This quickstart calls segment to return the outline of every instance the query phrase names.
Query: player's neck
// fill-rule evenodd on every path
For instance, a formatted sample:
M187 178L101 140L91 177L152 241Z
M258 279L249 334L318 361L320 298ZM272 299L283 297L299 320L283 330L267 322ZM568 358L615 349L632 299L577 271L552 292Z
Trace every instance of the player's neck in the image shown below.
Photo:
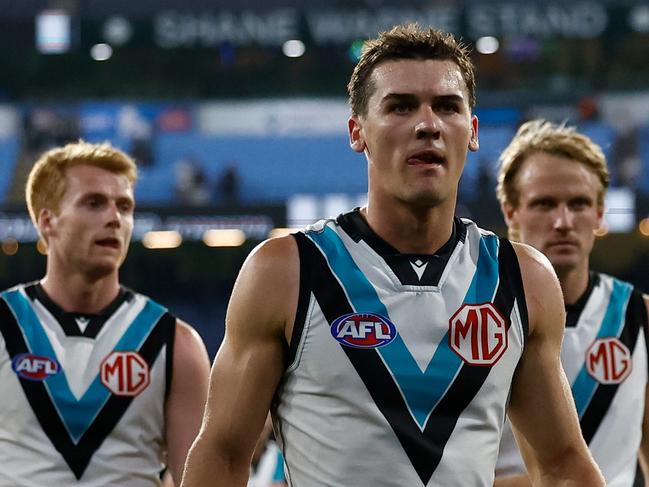
M422 209L404 205L386 204L370 200L367 207L362 208L361 212L369 225L380 237L402 253L425 254L433 254L443 246L451 237L453 226L454 207L449 209L443 206Z
M117 275L111 275L95 280L91 280L80 274L68 276L62 276L61 274L48 272L41 282L42 287L50 298L54 302L64 310L68 312L87 313L91 314L98 313L105 308L117 297L120 288Z
M588 267L588 261L585 264L568 270L556 269L557 275L559 279L561 286L565 303L568 305L575 304L584 293L588 287L589 272Z

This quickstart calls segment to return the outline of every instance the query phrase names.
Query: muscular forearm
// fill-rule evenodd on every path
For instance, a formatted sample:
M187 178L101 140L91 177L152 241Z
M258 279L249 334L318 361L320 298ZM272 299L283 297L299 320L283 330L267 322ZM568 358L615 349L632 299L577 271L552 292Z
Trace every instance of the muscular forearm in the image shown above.
M572 455L566 455L560 462L556 464L551 468L546 469L537 477L533 477L532 485L535 487L605 487L605 481L598 467L590 456Z
M188 456L181 487L246 487L249 475L250 461L235 461L227 460L227 456L220 455L218 451L216 451L201 441L197 440L191 449Z
M517 475L513 476L509 476L497 478L494 483L494 487L531 487L532 485L527 475Z

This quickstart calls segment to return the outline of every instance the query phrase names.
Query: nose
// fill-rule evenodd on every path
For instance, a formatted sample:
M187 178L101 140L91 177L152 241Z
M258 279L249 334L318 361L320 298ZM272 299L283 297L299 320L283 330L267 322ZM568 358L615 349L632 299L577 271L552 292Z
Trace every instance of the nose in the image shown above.
M438 138L440 134L439 124L439 120L433 109L429 106L422 106L415 128L416 137L419 139L426 138Z
M112 202L111 204L107 205L108 220L107 225L111 227L119 228L122 224L122 214L116 203Z
M567 231L573 229L574 220L574 216L573 212L569 209L567 205L563 204L557 208L554 223L554 229L561 231Z

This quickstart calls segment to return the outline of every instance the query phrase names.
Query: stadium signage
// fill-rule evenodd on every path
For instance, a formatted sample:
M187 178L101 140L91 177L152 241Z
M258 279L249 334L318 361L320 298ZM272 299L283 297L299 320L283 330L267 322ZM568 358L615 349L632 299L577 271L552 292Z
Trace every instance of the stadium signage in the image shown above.
M160 208L155 212L141 211L136 214L133 232L133 241L141 241L144 234L150 231L167 230L177 231L184 239L193 240L200 240L206 231L212 229L238 229L244 232L247 238L256 239L266 238L271 230L276 226L285 226L284 207L277 208L268 206L267 212L259 213L220 214L206 212L202 214L175 214L168 208ZM40 236L26 213L0 213L0 241L15 240L20 243L37 242ZM279 217L274 213L283 214Z
M444 6L425 8L411 8L400 6L385 6L376 9L358 8L309 10L281 9L262 11L221 10L197 12L168 10L160 13L153 18L153 36L155 44L164 48L195 47L217 47L227 42L235 46L255 45L278 46L290 39L304 39L317 45L344 44L373 36L395 24L406 22L417 22L474 39L483 36L512 37L535 37L594 38L602 35L611 25L625 25L631 30L637 30L637 12L630 11L623 13L607 9L605 5L593 0L573 3L517 2L487 3L465 6Z

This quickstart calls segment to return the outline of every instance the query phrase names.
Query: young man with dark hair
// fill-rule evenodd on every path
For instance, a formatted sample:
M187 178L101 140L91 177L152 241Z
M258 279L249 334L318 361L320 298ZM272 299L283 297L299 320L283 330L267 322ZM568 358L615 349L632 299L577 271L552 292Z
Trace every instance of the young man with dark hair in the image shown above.
M472 113L475 102L474 72L466 48L448 34L401 25L367 43L349 85L352 114L348 123L351 148L368 158L368 206L316 224L297 234L264 242L248 258L235 285L226 320L226 336L215 360L204 423L188 459L183 486L245 486L251 453L270 407L277 438L284 452L289 486L491 486L510 389L510 415L530 444L529 466L541 485L602 486L601 477L581 437L574 407L558 359L564 315L559 285L547 261L532 248L512 244L478 228L474 223L454 217L458 185L468 150L478 150L478 120Z

